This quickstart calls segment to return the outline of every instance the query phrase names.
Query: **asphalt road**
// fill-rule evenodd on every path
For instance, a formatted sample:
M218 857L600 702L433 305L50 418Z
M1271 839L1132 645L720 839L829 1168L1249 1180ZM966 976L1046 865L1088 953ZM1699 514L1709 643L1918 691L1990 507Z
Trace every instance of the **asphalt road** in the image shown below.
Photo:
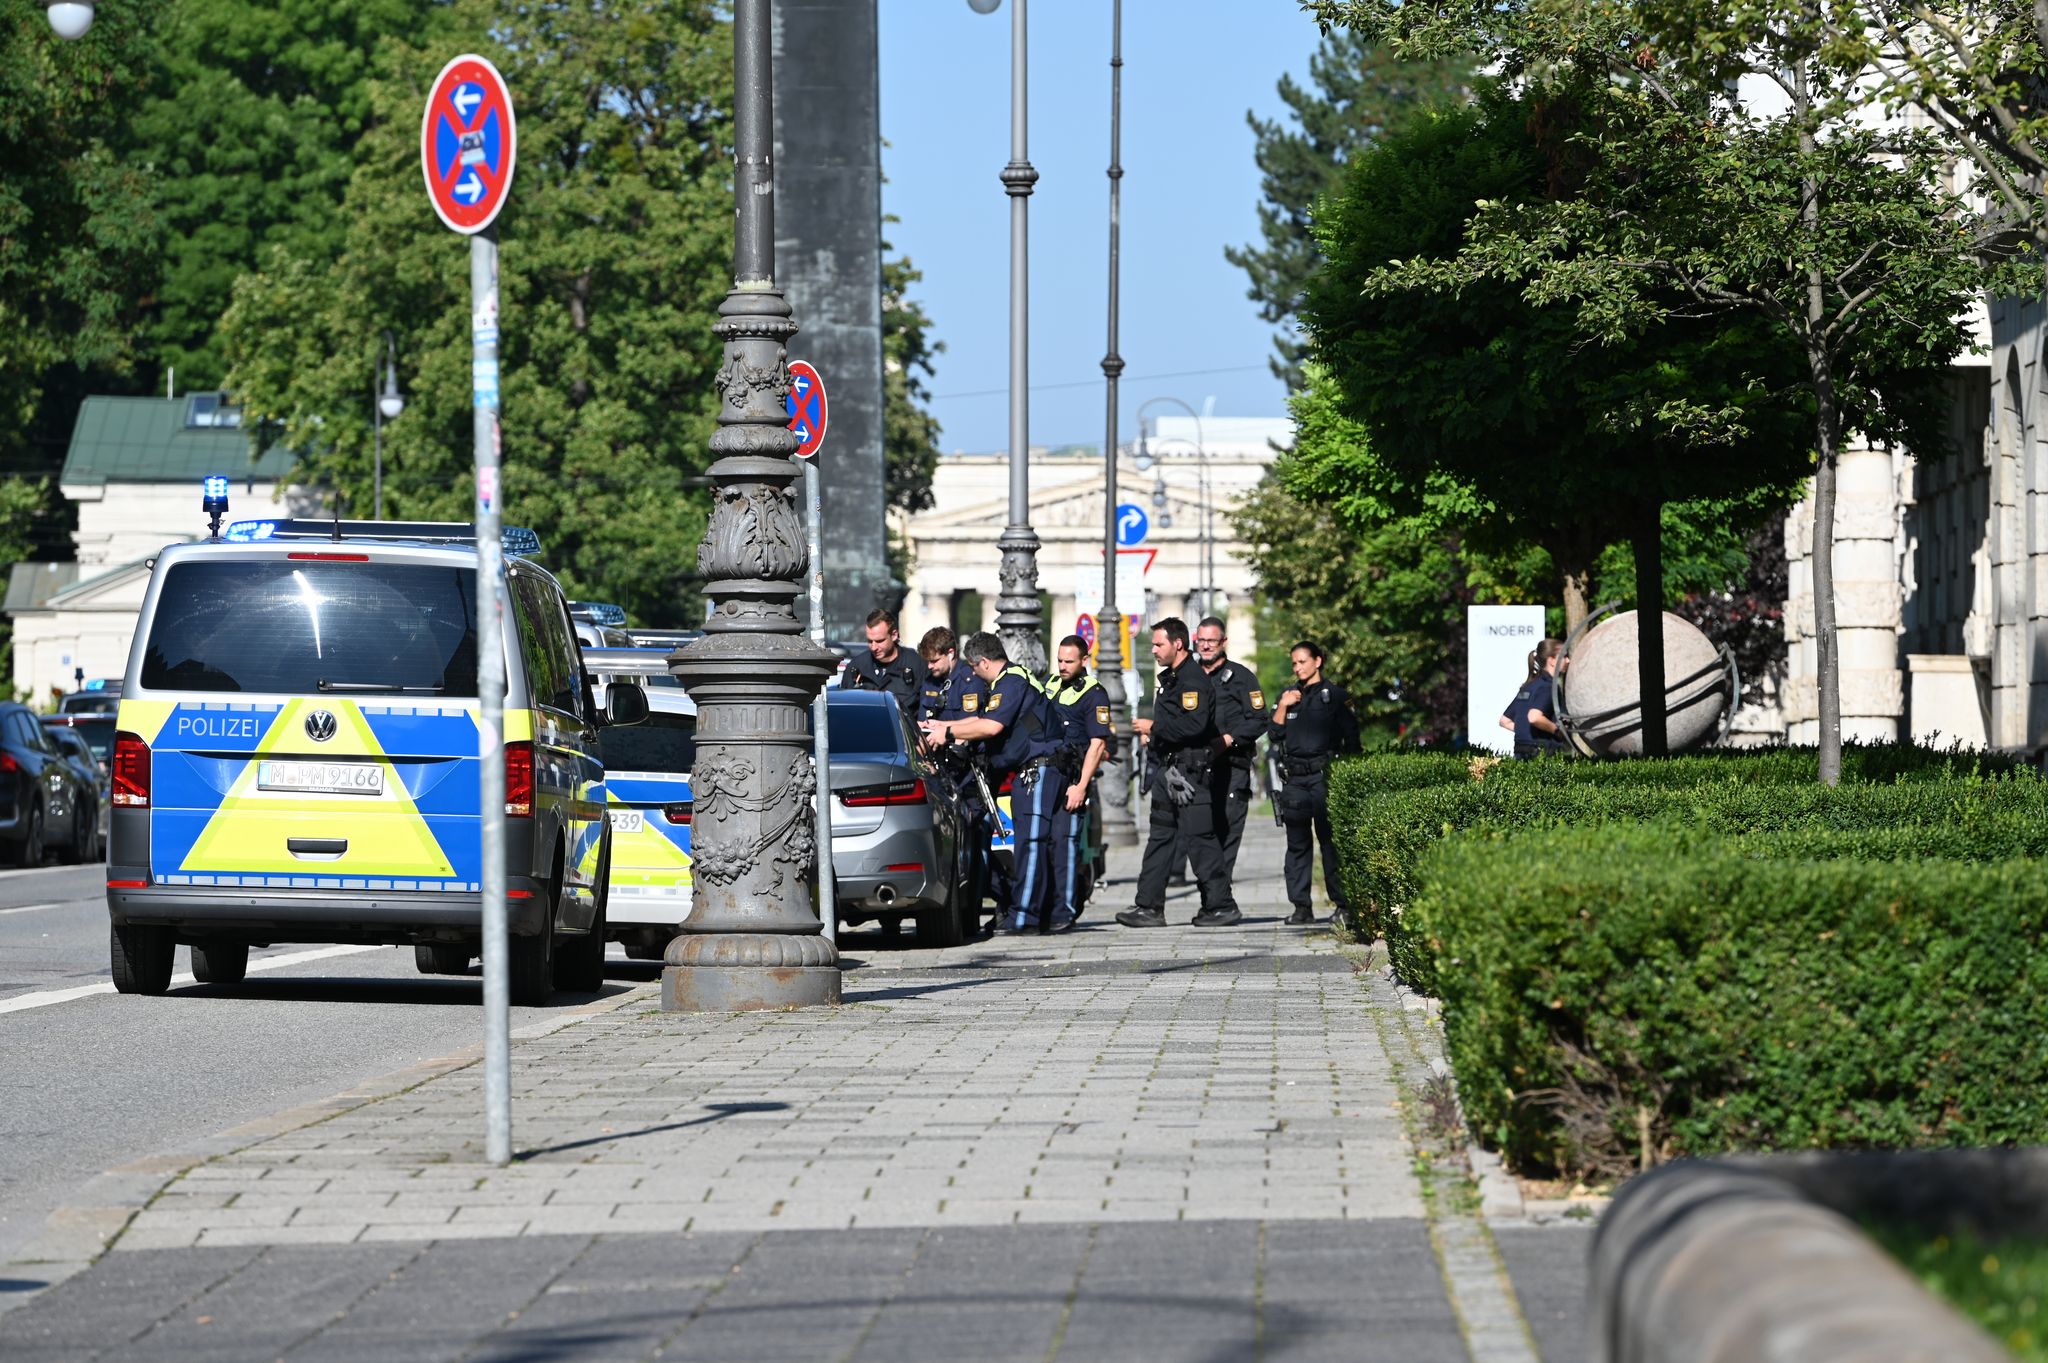
M0 872L0 1197L0 1264L34 1240L48 1214L106 1169L302 1103L315 1101L414 1063L454 1052L481 1040L481 980L418 975L410 949L285 946L252 953L249 979L235 986L201 986L185 974L164 997L119 996L111 992L103 867L89 866ZM609 966L608 993L654 977L659 966L616 959ZM598 997L563 993L551 1009L512 1009L513 1028ZM177 970L190 972L181 948Z

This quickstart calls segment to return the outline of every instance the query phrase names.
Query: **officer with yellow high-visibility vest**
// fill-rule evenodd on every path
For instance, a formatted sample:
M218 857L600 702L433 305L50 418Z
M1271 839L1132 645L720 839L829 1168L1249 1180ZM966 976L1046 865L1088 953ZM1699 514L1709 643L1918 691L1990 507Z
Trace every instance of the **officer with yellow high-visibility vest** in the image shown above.
M1061 641L1056 651L1056 672L1048 682L1046 694L1063 721L1070 753L1078 751L1078 768L1072 771L1061 809L1056 812L1053 831L1056 908L1069 922L1080 915L1093 879L1088 873L1100 843L1099 815L1092 784L1103 762L1110 757L1114 740L1108 695L1087 671L1088 645L1079 635L1070 635Z

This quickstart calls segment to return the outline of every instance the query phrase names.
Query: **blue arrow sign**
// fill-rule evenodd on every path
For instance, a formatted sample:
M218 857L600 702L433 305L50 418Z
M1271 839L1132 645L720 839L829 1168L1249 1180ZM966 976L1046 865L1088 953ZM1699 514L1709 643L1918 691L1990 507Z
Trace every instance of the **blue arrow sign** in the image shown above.
M485 93L481 86L471 82L464 82L455 87L450 95L450 99L460 118L467 124L475 110L484 101Z
M485 190L484 183L477 176L473 170L467 170L461 179L456 182L452 191L456 198L467 204L474 204L480 200Z
M1119 548L1133 548L1143 543L1149 531L1149 517L1142 507L1134 504L1118 504L1116 520L1116 540Z

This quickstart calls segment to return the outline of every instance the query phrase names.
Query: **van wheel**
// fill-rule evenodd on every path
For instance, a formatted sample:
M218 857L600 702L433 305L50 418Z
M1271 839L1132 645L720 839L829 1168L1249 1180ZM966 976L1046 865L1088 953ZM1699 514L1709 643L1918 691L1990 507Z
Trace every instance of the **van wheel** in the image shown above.
M414 947L416 968L420 974L435 975L466 975L473 952L466 946L459 944L431 943L416 943Z
M167 925L116 925L111 926L110 956L111 974L118 993L160 995L168 990L176 944L172 931Z
M514 1006L539 1007L548 1004L554 989L554 907L552 901L545 908L542 932L532 936L510 935L508 939L508 959L510 982L510 1001Z
M241 982L246 977L249 947L246 942L194 943L190 949L194 977L199 983L216 984L229 984Z
M554 975L556 986L568 992L594 993L603 989L604 980L606 920L604 899L601 894L590 932L581 936L566 938L556 952Z

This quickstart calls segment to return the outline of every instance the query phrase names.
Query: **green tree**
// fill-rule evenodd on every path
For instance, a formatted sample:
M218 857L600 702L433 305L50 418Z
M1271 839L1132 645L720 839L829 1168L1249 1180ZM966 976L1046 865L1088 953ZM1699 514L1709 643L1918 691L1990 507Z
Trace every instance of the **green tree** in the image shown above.
M402 35L424 49L447 9L403 0L367 0L346 4L312 0L170 0L157 33L160 52L146 89L122 100L136 110L123 138L128 157L155 168L157 213L163 224L163 261L148 333L153 385L163 365L176 368L181 388L219 385L226 369L216 330L237 276L256 268L266 248L279 247L310 261L339 255L348 224L342 210L359 140L372 124L372 59L382 39Z
M717 0L640 0L531 8L464 0L448 11L448 38L495 60L515 93L522 159L500 232L505 518L540 531L548 563L575 594L614 600L647 623L696 624L695 562L708 505L683 483L708 465L719 351L709 325L730 278L732 231L730 149L731 31ZM417 135L420 104L446 53L392 40L380 47L366 130L343 206L347 227L338 256L315 259L275 249L261 273L241 280L222 328L231 386L270 438L304 453L303 481L329 484L351 509L367 510L372 472L370 384L386 327L397 332L409 406L386 430L386 512L396 517L467 520L473 507L468 248L430 213L419 178Z
M1277 93L1290 112L1288 121L1262 119L1249 111L1246 118L1255 136L1264 200L1258 209L1261 243L1225 249L1225 258L1249 276L1248 296L1258 303L1261 317L1272 324L1290 323L1320 258L1310 223L1315 202L1336 185L1348 160L1429 108L1461 100L1471 71L1468 63L1460 60L1400 61L1348 29L1329 29L1310 63L1310 89L1283 74ZM1302 385L1300 367L1308 347L1287 330L1274 335L1276 357L1268 363L1292 391Z
M153 172L119 155L122 111L143 84L155 52L153 33L164 9L160 0L108 5L86 37L72 44L56 38L36 0L6 0L0 7L0 471L54 472L33 436L55 424L38 416L47 388L84 369L124 372L135 364L138 306L155 278L159 234Z

